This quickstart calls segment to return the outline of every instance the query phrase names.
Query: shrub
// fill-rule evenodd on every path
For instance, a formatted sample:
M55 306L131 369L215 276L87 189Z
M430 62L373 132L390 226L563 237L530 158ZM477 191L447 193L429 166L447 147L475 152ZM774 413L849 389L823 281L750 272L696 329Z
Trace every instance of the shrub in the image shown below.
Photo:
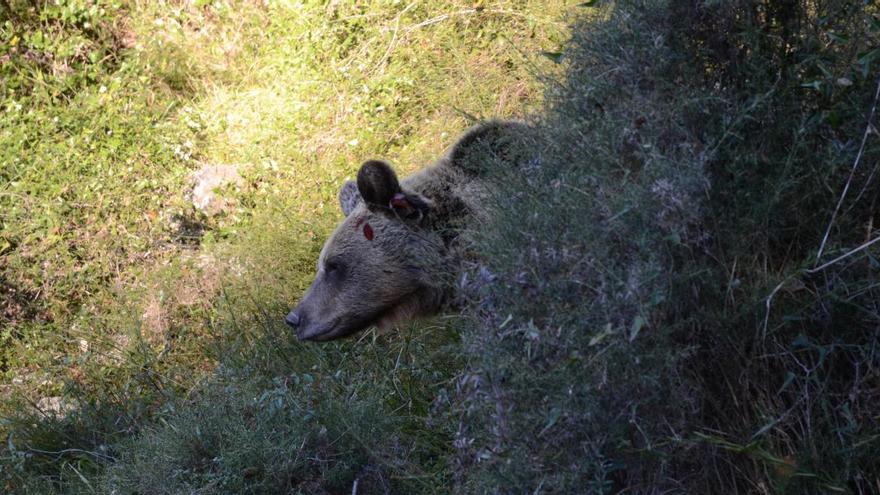
M877 142L867 134L876 101L877 8L850 2L682 2L622 1L577 24L564 56L569 62L566 80L548 85L548 112L538 120L546 142L526 175L506 174L494 205L499 218L472 236L484 262L475 266L468 285L471 325L464 338L470 365L459 381L458 486L462 492L594 492L683 490L690 493L868 491L877 478L877 338L877 263L867 243L875 239Z
M687 125L681 107L692 107L693 93L665 75L675 51L657 39L664 35L663 10L655 6L645 10L622 6L601 21L581 20L565 53L569 61L567 79L548 86L549 109L538 121L545 146L524 175L502 173L496 202L497 219L473 235L484 262L476 267L468 291L473 325L464 338L472 365L459 382L461 426L457 440L462 492L505 492L513 488L547 493L606 492L626 486L660 486L684 461L675 457L698 401L682 372L682 361L693 349L678 342L669 314L690 251L704 244L702 199L707 188L706 161L699 138Z

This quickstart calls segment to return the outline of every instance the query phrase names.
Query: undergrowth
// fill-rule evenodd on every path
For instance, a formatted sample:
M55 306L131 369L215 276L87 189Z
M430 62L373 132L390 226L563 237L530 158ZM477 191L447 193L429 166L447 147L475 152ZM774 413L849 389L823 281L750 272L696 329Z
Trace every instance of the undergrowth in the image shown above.
M457 488L464 493L504 492L508 488L541 493L829 493L872 493L878 489L878 345L876 215L878 141L874 131L880 28L877 7L855 2L691 2L618 1L600 20L581 21L564 53L569 62L566 79L548 84L548 111L538 120L546 142L541 156L522 173L502 175L494 206L499 216L472 236L484 260L473 267L467 292L471 325L464 334L469 366L458 381Z

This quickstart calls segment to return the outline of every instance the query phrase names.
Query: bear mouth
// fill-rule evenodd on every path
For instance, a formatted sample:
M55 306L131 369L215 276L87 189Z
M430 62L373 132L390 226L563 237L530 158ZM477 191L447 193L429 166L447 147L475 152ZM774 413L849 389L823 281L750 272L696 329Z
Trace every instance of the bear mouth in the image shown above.
M386 330L418 315L418 303L417 291L409 294L396 303L375 313L346 324L339 318L323 325L319 325L312 329L308 329L301 334L296 335L299 341L313 341L318 342L334 340L350 336L375 325L381 329Z
M339 339L347 337L366 329L380 321L385 314L391 310L384 310L373 316L359 319L347 325L339 319L334 320L327 324L317 326L307 329L301 334L296 335L299 341L308 341L321 342Z

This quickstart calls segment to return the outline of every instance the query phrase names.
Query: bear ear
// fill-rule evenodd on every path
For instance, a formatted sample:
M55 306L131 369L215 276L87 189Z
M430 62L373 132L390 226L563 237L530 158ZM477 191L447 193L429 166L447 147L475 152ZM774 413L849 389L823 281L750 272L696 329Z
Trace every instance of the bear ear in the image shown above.
M357 206L362 200L362 199L355 182L349 180L339 189L338 197L341 208L345 216L348 216Z
M395 173L387 162L375 160L369 160L362 165L357 177L357 188L361 196L369 206L373 207L388 208L389 204L394 197L402 191L399 182Z
M431 209L431 202L425 198L417 194L405 194L401 192L394 195L389 203L390 209L400 218L418 221L424 219Z

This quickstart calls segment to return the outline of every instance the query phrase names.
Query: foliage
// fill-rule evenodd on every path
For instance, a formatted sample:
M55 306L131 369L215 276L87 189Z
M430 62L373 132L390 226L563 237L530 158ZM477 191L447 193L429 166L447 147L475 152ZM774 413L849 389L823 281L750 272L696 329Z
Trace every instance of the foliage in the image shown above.
M697 135L688 127L683 110L693 108L697 93L666 77L674 50L656 39L663 37L662 8L653 5L621 6L599 21L583 20L564 53L570 61L565 79L548 87L548 110L537 124L542 153L521 173L500 175L494 220L474 234L475 249L486 255L475 266L466 292L474 321L464 338L471 365L459 382L458 410L463 426L456 440L460 493L498 492L501 486L542 493L614 493L627 487L645 491L668 484L680 489L678 474L695 468L684 445L699 401L682 367L695 348L680 337L672 309L678 304L680 285L699 271L685 262L707 242L704 224L707 156Z
M355 347L338 345L326 350L297 344L273 315L284 310L280 307L255 317L266 331L256 342L223 348L223 363L215 377L188 396L168 404L154 424L117 447L119 456L103 481L103 491L114 493L262 493L337 493L357 484L362 493L433 493L448 484L448 472L443 461L448 454L450 433L442 427L424 428L434 397L441 392L457 361L449 334L440 327L405 332L402 338Z
M853 251L875 238L877 184L874 175L880 146L871 135L879 81L872 55L880 46L877 6L853 2L819 1L813 2L738 2L692 10L703 21L687 27L675 25L682 51L704 68L710 58L717 67L702 84L723 83L722 99L712 111L729 117L710 121L716 137L710 173L713 193L707 203L714 227L713 262L704 262L714 273L714 287L704 278L695 283L702 323L692 337L702 350L689 366L704 394L700 438L730 467L716 469L731 489L745 490L757 483L791 493L838 491L861 493L875 489L878 423L872 383L878 383L876 288L877 266L873 250ZM720 26L722 32L740 33L740 46L732 51L710 42L700 48L686 42Z

